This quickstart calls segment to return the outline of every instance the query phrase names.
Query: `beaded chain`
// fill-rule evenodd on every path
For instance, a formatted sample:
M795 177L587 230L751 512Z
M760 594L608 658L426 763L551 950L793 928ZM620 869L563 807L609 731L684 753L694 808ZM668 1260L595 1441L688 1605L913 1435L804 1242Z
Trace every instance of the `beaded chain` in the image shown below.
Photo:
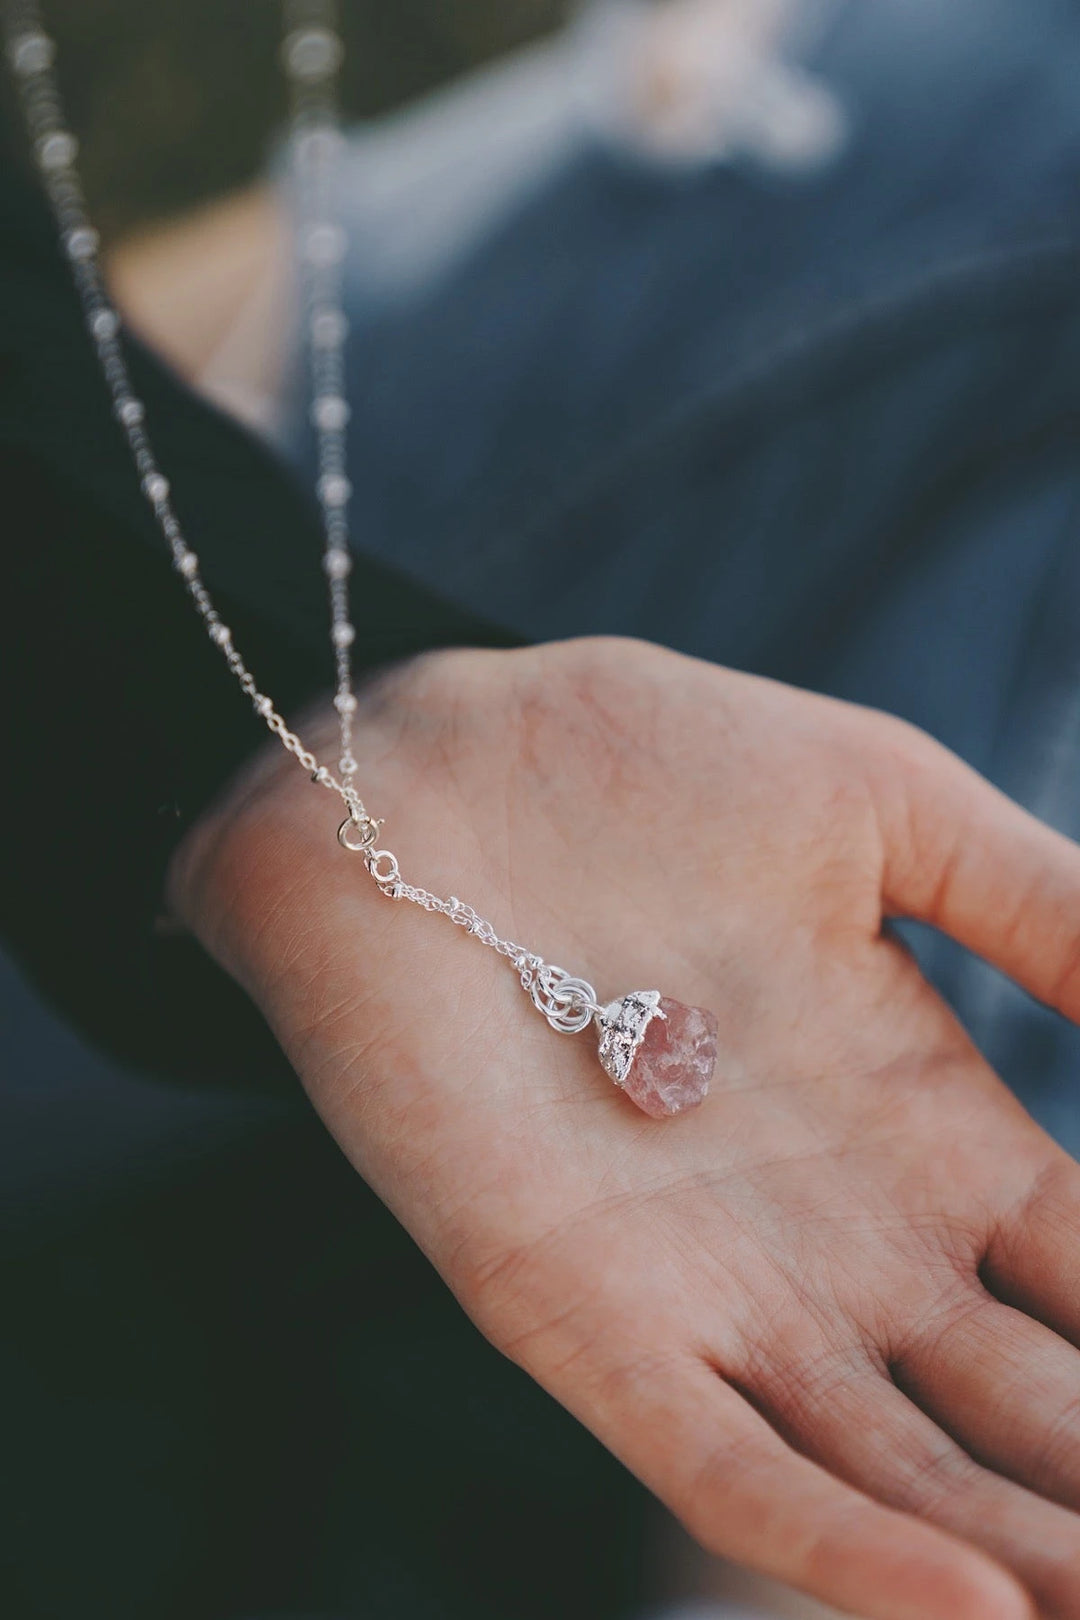
M345 390L345 346L349 328L342 297L346 233L333 215L335 159L341 147L337 87L343 52L335 0L284 0L282 59L290 90L291 148L299 201L299 252L318 463L317 492L324 533L323 567L327 579L340 746L336 773L319 761L259 687L204 584L198 556L186 540L145 424L145 406L134 390L123 347L120 316L108 292L101 261L99 234L91 222L77 166L78 142L66 123L54 71L56 45L44 28L39 0L5 0L4 29L7 58L20 94L30 140L119 423L127 440L145 497L170 549L173 565L209 635L260 718L316 784L339 794L348 812L337 834L343 848L363 855L369 873L383 894L440 914L512 962L534 1004L556 1031L578 1033L603 1012L591 986L500 935L470 906L453 896L445 899L402 880L397 857L376 847L383 823L369 814L354 783L358 768L352 747L356 709L351 650L356 637L349 606L350 549L348 511L352 490L346 471L346 433L350 412Z
M342 796L352 821L365 830L374 827L352 782L358 767L352 751L352 720L355 710L350 650L356 634L349 616L348 578L351 570L347 510L351 489L344 472L345 432L350 410L342 392L347 322L341 302L343 232L329 217L330 172L337 145L335 77L341 56L341 40L331 26L335 9L332 0L285 0L286 31L282 54L292 91L294 156L303 204L300 250L308 318L308 340L314 391L312 418L318 438L319 477L317 487L325 534L324 567L329 584L337 683L335 701L340 723L340 779L320 764L258 686L205 587L197 554L187 543L173 505L169 481L159 467L145 423L145 406L134 390L121 339L121 319L109 295L101 265L99 234L91 223L77 166L78 141L66 126L54 72L55 44L43 29L38 0L9 0L5 14L6 54L20 91L34 157L39 167L118 420L124 431L146 498L169 547L174 566L206 628L260 718L315 781Z

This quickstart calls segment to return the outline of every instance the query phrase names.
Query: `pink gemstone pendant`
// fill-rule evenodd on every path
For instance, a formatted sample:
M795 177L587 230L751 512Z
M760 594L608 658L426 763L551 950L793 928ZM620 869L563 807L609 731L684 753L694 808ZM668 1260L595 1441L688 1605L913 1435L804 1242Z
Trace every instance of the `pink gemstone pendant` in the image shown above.
M599 1057L606 1072L640 1109L654 1118L668 1118L699 1106L707 1096L717 1057L718 1027L716 1017L706 1009L690 1007L653 991L634 992L608 1005L596 1016L600 1031Z
M717 1059L719 1025L709 1010L687 1006L654 990L633 992L601 1007L590 983L521 950L513 959L523 988L552 1028L563 1034L578 1034L595 1022L599 1032L599 1059L606 1073L644 1113L658 1119L670 1118L701 1105L707 1095ZM469 908L460 908L469 922L476 916Z

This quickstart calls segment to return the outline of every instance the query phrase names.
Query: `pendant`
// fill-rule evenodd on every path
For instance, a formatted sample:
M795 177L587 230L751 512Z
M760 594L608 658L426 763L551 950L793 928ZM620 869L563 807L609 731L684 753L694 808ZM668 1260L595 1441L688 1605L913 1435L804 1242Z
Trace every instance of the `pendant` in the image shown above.
M718 1029L716 1017L708 1010L685 1005L654 990L632 992L605 1006L598 1005L591 985L543 962L540 958L523 956L518 962L523 986L551 1025L561 1033L578 1033L594 1023L599 1035L599 1060L606 1073L642 1111L654 1118L670 1118L700 1105L707 1095L717 1059Z
M595 1018L600 1031L599 1056L604 1070L638 1107L653 1118L668 1118L699 1106L707 1095L717 1059L718 1027L716 1017L708 1010L682 1004L655 991L632 992L604 1008Z
M718 1020L709 1010L685 1005L654 990L631 992L603 1007L590 984L497 934L492 924L455 896L445 899L403 881L395 855L375 847L382 823L373 821L360 806L350 804L350 815L338 828L338 840L346 850L363 855L369 873L382 893L393 900L407 900L431 912L438 912L510 961L533 1004L557 1033L577 1035L595 1024L599 1040L599 1061L607 1074L645 1114L658 1119L674 1117L700 1105L705 1100L716 1065L718 1046Z

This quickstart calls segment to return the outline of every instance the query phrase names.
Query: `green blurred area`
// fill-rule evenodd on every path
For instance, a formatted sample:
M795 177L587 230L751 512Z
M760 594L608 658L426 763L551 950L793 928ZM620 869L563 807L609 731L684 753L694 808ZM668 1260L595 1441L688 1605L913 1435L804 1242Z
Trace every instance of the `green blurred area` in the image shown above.
M284 116L284 90L278 59L281 25L279 0L43 0L46 25L59 43L58 66L72 126L79 137L84 178L100 226L111 239L138 224L164 217L248 181L263 168ZM387 110L557 26L572 8L572 0L342 0L342 28L348 46L342 96L347 117L366 118Z

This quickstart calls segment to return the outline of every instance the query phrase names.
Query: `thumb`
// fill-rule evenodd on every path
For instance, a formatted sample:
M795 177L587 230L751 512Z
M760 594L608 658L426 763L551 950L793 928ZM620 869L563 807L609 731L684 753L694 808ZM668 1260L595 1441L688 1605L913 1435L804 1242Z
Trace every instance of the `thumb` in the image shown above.
M1037 998L1080 1023L1080 847L1031 816L946 749L916 729L899 722L886 769L871 773L884 845L882 902L885 914L929 922L1008 974Z

